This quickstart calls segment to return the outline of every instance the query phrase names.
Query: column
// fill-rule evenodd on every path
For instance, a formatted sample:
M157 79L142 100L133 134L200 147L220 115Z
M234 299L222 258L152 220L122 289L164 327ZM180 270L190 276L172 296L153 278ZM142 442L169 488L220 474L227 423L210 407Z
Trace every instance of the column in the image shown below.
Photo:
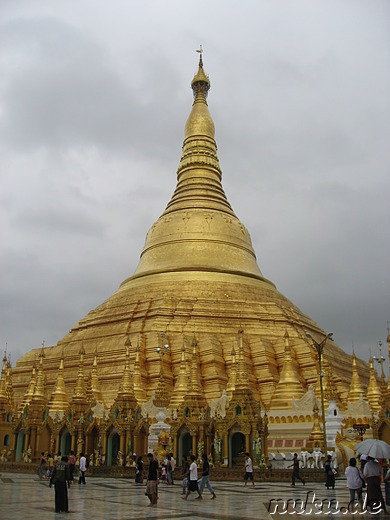
M181 461L178 461L177 437L177 435L176 434L173 438L173 448L174 458L175 458L177 462L175 463L180 464L181 464Z
M192 436L192 453L196 458L197 456L197 435L195 434L193 435Z
M228 459L229 455L228 435L228 432L225 432L223 435L222 455L222 464L224 464L225 459Z
M253 449L251 445L251 443L250 434L248 433L249 434L245 434L245 449L247 453L248 451L253 461Z
M102 462L104 465L107 465L106 457L107 443L107 436L106 432L103 432L101 435L101 454L102 458L104 461L104 463Z

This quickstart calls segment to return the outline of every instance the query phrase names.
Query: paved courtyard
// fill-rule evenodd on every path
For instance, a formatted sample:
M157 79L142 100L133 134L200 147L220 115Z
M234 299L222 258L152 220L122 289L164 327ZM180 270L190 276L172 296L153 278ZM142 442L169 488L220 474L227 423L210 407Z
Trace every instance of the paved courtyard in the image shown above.
M136 485L132 480L120 478L87 478L86 486L73 485L69 491L70 518L99 520L108 519L189 519L225 519L229 520L256 519L275 519L298 518L290 506L287 514L273 513L275 508L268 505L271 499L307 501L306 512L299 516L308 519L379 518L385 515L358 514L354 515L344 513L349 497L345 479L337 479L335 491L328 491L323 484L306 482L306 486L298 484L294 487L287 483L257 483L255 488L250 487L244 488L243 483L221 482L211 482L218 498L212 501L209 491L205 488L202 500L195 500L194 494L185 501L181 499L181 487L178 480L174 486L160 485L158 506L154 508L147 507L149 501L144 494L145 486ZM9 473L0 474L0 519L43 520L57 518L61 515L54 513L54 488L50 489L47 481L40 481L36 475ZM325 499L336 499L331 513ZM335 514L335 506L342 510ZM322 512L318 509L321 502L323 506ZM298 511L302 511L302 506L298 503Z

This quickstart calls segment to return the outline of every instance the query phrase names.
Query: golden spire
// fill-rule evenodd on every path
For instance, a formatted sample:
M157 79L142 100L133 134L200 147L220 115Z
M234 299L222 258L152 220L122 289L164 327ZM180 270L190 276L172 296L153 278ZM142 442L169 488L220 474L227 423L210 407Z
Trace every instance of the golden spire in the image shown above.
M191 83L194 95L194 100L191 112L185 126L185 136L182 155L177 172L177 184L174 193L163 214L148 232L138 267L134 276L124 281L121 287L139 277L164 273L189 271L194 272L198 271L249 276L265 282L274 288L272 283L264 279L257 264L249 233L234 213L225 195L221 181L222 175L217 154L217 146L214 138L215 130L213 121L210 115L206 97L211 84L203 68L202 53L198 69ZM185 254L189 249L192 254Z
M11 363L9 360L7 364L6 386L6 393L9 404L13 404L13 394L12 373L12 368Z
M129 334L125 342L126 353L125 362L125 366L121 386L120 390L120 394L133 394L133 383L130 365L130 347L132 346Z
M357 401L361 398L359 397L364 394L363 388L360 379L357 369L355 352L353 352L352 363L352 374L348 396L348 401L352 403Z
M291 348L289 344L289 336L286 329L285 336L285 347L284 362L280 374L280 378L272 397L270 408L279 409L292 409L292 397L299 399L303 396L304 392L295 366L292 357Z
M240 327L239 332L238 330L239 336L239 356L238 360L236 377L235 390L249 390L250 386L249 385L249 378L246 364L244 356L243 335L244 330Z
M35 361L33 365L31 379L27 390L24 396L22 403L20 407L20 410L24 410L25 406L30 404L33 397L37 379L36 372L36 368Z
M381 405L382 394L377 381L375 371L373 365L373 359L371 355L369 361L370 367L370 371L369 382L367 390L367 399L370 405L371 411L380 411Z
M3 364L1 373L0 386L0 400L6 400L7 396L6 392L7 376L7 359L6 354L5 352L3 359Z
M134 372L134 393L138 401L142 402L145 401L145 395L144 386L142 380L141 366L140 359L140 348L141 338L139 337L135 353Z
M64 365L63 352L62 354L60 364L57 376L56 385L54 390L52 394L51 402L49 406L49 413L52 415L56 413L64 413L69 405L69 398L66 389L64 378Z
M171 399L169 403L169 408L176 408L180 405L184 398L187 392L188 388L188 377L185 347L184 336L183 337L183 343L181 351L181 357L179 373L176 381Z
M316 404L313 411L314 417L313 426L309 438L307 446L310 449L323 446L323 432L320 423L319 416L319 412L317 404Z
M236 387L237 373L236 353L233 345L231 353L231 360L232 358L229 377L226 389L226 392L230 400Z
M99 381L97 367L97 349L95 349L93 365L91 372L91 389L93 396L96 401L96 402L101 403L104 401Z
M197 341L194 333L192 344L192 358L191 363L190 382L190 393L194 395L194 393L199 395L202 393L202 389L200 379L200 373L198 363L198 358Z
M328 402L331 401L336 401L337 399L337 391L334 379L333 372L332 364L330 362L328 366L327 379L327 385L325 391L325 397Z
M84 360L85 350L82 344L79 354L79 361L78 376L76 385L73 396L73 399L79 400L86 399L87 397L85 382L84 377Z
M32 397L32 401L43 401L45 398L45 392L43 364L43 359L45 356L44 352L44 348L42 346L42 348L39 355L39 364L37 376L36 383L33 396Z

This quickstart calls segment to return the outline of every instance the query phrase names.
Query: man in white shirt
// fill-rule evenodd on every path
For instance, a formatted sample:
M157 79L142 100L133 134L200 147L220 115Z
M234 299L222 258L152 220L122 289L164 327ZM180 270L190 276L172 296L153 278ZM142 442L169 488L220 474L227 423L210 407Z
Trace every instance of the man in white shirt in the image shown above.
M253 470L252 460L249 453L247 451L245 454L245 474L244 478L245 482L244 486L248 485L246 484L249 478L252 482L252 487L254 487Z
M196 459L194 455L191 455L191 464L188 471L189 481L189 483L186 495L181 497L186 501L191 491L197 491L198 495L197 499L202 499L202 497L199 490L198 485L197 466L195 462Z
M86 484L85 480L86 462L86 458L83 453L80 454L79 473L79 479L78 483L81 484L82 481L84 486Z

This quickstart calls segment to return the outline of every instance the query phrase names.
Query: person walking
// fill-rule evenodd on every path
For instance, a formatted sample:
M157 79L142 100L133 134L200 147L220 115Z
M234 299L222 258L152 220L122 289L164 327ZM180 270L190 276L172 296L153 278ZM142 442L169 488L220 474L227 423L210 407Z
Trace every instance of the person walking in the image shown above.
M136 464L135 477L135 483L140 484L144 483L143 482L143 465L142 456L138 456Z
M147 456L149 464L148 476L146 489L146 493L150 501L148 507L152 507L157 505L158 495L158 461L154 459L153 454L149 452Z
M292 478L292 486L295 486L295 480L300 480L303 485L305 485L305 481L301 478L300 473L300 467L297 453L294 453L293 459L293 463L287 467L289 468L293 467Z
M185 495L187 491L188 487L189 477L188 479L189 469L189 464L186 456L182 456L182 474L183 478L182 483L182 494Z
M70 487L70 470L67 457L63 456L60 461L55 464L53 468L53 472L50 479L49 487L51 488L53 483L55 488L55 513L68 512L68 497L67 488Z
M82 481L83 485L87 484L86 483L85 479L86 465L86 458L83 453L80 453L79 472L79 477L78 484L80 485Z
M202 474L200 486L200 496L202 496L204 489L205 485L207 487L212 495L212 499L216 499L216 495L210 483L209 472L209 463L207 457L207 456L204 452L202 455L203 464L202 467Z
M53 474L54 464L54 460L53 456L49 453L47 457L47 462L48 466L47 473L48 478L51 478L52 472Z
M72 449L68 457L68 461L70 472L70 480L74 485L74 471L76 462L76 458Z
M248 479L252 481L252 487L256 486L255 485L254 483L253 472L253 467L252 460L249 453L247 451L245 454L245 474L244 478L245 482L244 487L246 487Z
M166 474L167 484L169 485L173 485L173 465L171 455L169 454L167 458L166 470Z
M381 489L381 481L383 477L383 470L381 466L373 457L367 456L367 461L364 468L363 473L365 479L367 483L367 505L370 509L371 512L377 513L382 509L386 514L386 508L385 503Z
M37 472L38 475L40 480L45 479L46 477L46 458L44 452L41 452L40 464L39 465Z
M345 470L345 475L347 478L347 487L349 488L350 496L350 501L348 505L348 511L355 500L355 494L358 501L360 505L360 511L364 510L363 509L362 489L365 484L363 475L360 470L357 466L356 458L352 457L349 461L349 466Z
M191 464L188 471L189 481L188 488L185 496L181 496L185 500L187 500L190 493L196 491L197 491L198 495L197 499L202 499L202 497L199 490L198 485L197 466L195 462L196 459L194 455L191 455L190 460L191 458Z
M335 470L334 465L332 461L332 456L329 454L327 457L327 459L324 464L324 470L326 474L326 481L325 485L327 489L331 488L334 489L335 487Z

